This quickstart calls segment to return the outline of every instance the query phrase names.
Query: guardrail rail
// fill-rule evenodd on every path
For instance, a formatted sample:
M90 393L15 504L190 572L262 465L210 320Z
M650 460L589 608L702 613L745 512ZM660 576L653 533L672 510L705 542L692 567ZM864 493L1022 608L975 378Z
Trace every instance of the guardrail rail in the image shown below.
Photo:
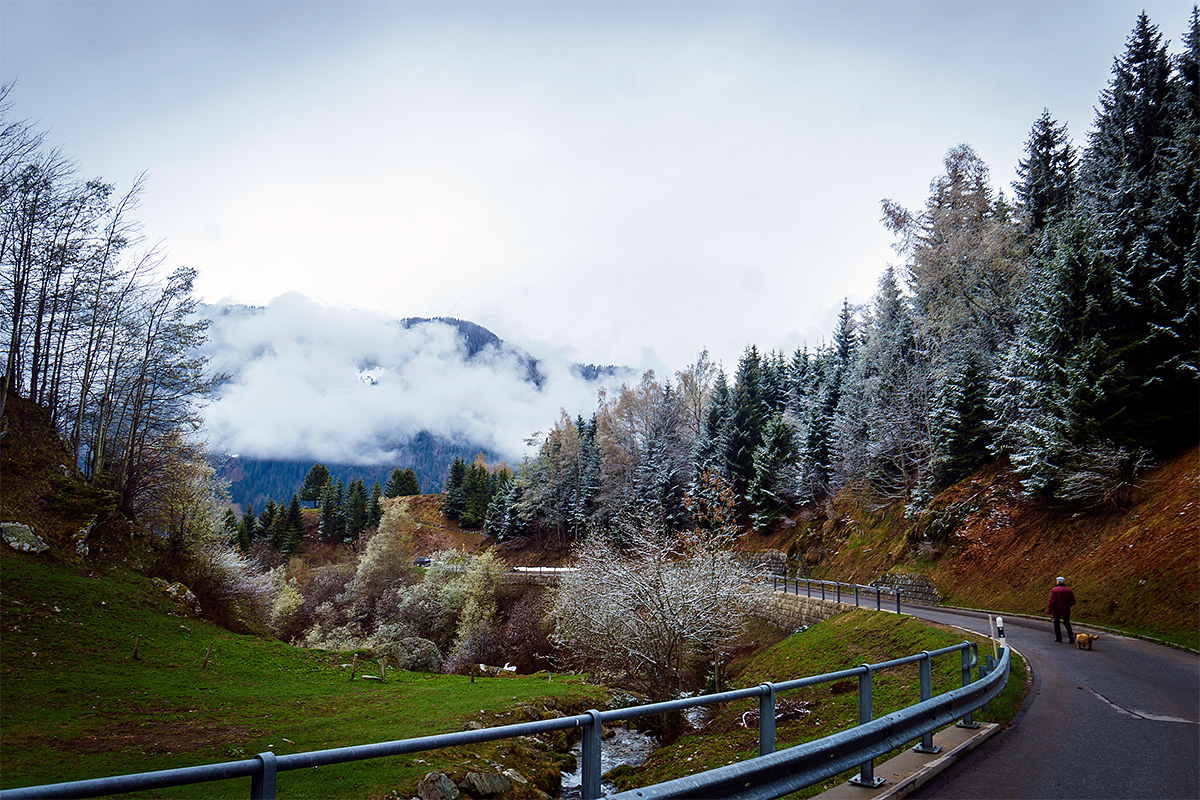
M932 731L956 721L973 728L972 714L996 696L1006 684L1009 668L1009 648L1005 643L994 667L981 669L978 680L972 678L972 669L979 665L977 644L967 642L877 664L870 664L826 674L709 695L604 711L593 710L569 717L379 743L284 755L265 752L244 760L70 782L0 790L0 800L94 797L237 778L250 778L251 800L275 798L279 772L338 764L578 728L582 730L582 795L585 800L601 797L600 757L602 724L745 699L759 699L759 755L739 763L618 795L622 800L677 797L778 797L857 766L856 782L876 786L872 760L907 742L921 740L917 747L932 748ZM775 746L775 704L778 693L849 678L858 678L859 726L776 753ZM920 698L914 705L873 720L872 676L879 671L914 663L920 664ZM932 697L931 659L956 652L961 654L962 687Z

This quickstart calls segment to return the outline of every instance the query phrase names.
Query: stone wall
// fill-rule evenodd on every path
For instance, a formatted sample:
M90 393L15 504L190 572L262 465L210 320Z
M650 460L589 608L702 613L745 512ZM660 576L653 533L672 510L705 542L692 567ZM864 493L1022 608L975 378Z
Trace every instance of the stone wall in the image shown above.
M853 604L839 603L833 600L823 600L819 597L811 598L804 595L787 594L780 592L773 592L765 599L763 616L770 622L785 630L794 630L826 620L840 612L854 608Z
M902 593L902 601L908 601L922 604L939 605L942 599L940 593L928 578L923 575L907 574L884 574L871 585L877 585L885 589L899 589Z

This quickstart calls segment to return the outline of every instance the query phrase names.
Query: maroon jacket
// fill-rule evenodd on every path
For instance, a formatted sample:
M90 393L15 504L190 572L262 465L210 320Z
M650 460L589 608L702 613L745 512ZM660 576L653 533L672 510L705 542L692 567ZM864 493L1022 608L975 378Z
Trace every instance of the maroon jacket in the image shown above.
M1072 589L1065 585L1056 585L1051 592L1050 600L1048 608L1048 614L1055 616L1067 616L1071 607L1075 604L1075 600Z

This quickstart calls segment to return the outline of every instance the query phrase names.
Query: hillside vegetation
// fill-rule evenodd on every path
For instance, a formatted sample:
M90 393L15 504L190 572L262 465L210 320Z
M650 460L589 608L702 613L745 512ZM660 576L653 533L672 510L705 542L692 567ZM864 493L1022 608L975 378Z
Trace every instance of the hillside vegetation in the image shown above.
M1080 620L1139 632L1197 648L1200 636L1200 451L1193 449L1149 471L1128 507L1080 513L1022 497L1014 473L997 464L987 467L938 496L926 512L907 520L900 505L880 507L871 498L848 489L818 509L808 509L796 517L796 526L767 537L747 537L742 546L782 548L811 577L870 583L886 572L927 575L949 604L1044 616L1049 590L1058 574L1067 578L1079 601L1072 615Z

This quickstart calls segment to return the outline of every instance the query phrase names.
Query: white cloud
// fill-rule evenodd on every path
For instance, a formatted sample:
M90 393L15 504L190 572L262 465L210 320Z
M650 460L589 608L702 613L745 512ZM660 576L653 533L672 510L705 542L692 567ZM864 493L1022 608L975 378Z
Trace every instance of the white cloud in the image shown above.
M287 293L258 308L227 304L208 307L213 323L206 351L213 371L231 376L205 410L207 434L211 448L257 458L310 459L346 463L389 462L389 450L423 430L452 441L486 447L515 462L523 455L523 439L555 422L561 410L588 416L594 408L599 384L583 381L574 372L564 350L539 352L538 370L545 377L540 389L529 379L528 357L510 345L490 345L470 356L456 326L435 320L404 327L399 320L375 313L324 306L296 293Z

